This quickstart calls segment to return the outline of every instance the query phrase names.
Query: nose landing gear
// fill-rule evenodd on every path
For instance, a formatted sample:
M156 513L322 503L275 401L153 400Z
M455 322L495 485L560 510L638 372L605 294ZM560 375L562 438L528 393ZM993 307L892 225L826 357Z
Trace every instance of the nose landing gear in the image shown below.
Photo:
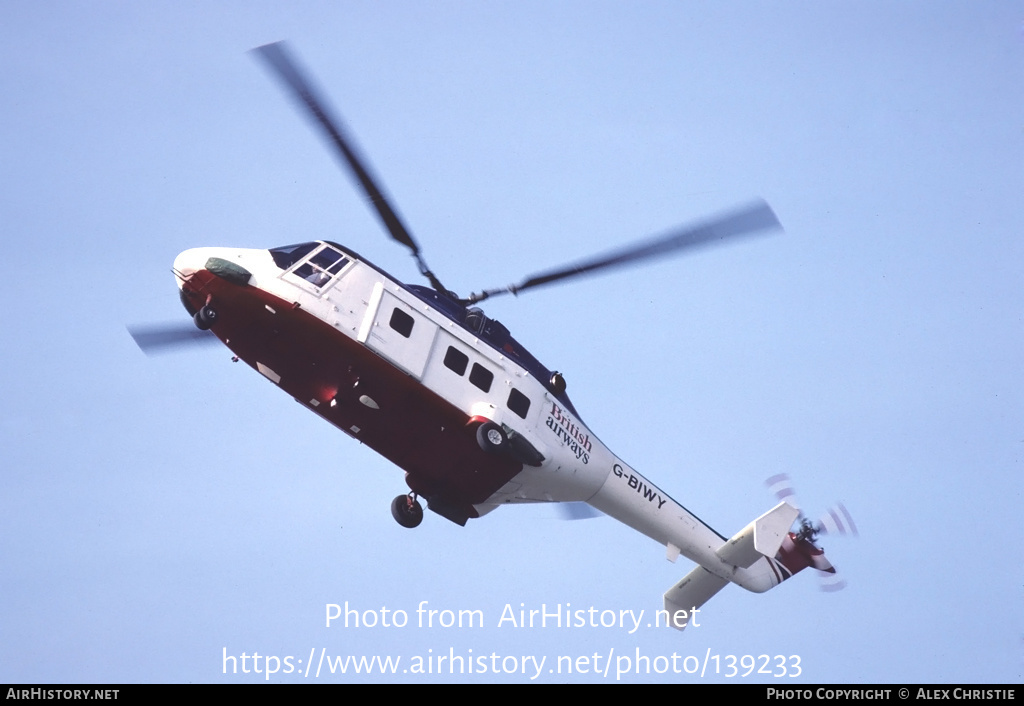
M208 330L217 322L217 312L208 304L197 311L194 316L195 325L201 330Z
M423 509L413 493L404 495L400 495L395 498L391 505L391 511L394 518L401 526L408 528L415 528L420 524L423 518Z

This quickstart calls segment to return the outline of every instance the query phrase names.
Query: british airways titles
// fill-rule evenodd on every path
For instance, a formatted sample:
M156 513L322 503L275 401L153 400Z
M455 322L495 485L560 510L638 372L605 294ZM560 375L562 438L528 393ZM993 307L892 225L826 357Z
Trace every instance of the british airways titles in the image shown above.
M546 425L575 453L577 458L585 464L589 463L592 444L588 433L584 432L557 404L552 403L552 408L546 421Z

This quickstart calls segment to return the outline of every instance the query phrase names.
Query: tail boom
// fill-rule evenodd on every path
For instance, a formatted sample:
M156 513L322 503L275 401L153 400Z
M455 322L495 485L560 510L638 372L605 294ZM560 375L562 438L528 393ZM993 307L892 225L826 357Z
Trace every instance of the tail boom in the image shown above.
M694 610L702 606L729 583L735 583L752 592L765 592L808 566L817 566L825 557L814 558L815 547L789 531L799 514L798 510L784 501L750 523L730 539L723 537L656 486L624 464L616 463L602 487L587 501L591 506L648 536L666 547L669 560L674 561L681 554L699 565L664 594L664 604L670 618L669 625L682 629L689 622Z

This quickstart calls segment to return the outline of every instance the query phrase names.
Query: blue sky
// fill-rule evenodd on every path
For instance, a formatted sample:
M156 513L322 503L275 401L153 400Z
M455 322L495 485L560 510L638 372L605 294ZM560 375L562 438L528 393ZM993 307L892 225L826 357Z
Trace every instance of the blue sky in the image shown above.
M585 673L542 673L538 681L614 681L619 656L720 656L721 674L626 674L622 681L895 682L1011 682L1024 672L1021 507L1024 216L1024 6L1020 3L382 3L42 3L8 3L0 13L0 205L5 233L2 447L0 491L0 682L262 682L264 674L223 674L223 654L291 655L303 671L310 654L401 657L398 675L321 675L319 681L530 681L529 674L414 674L400 671L418 657L446 654L548 658L602 655ZM444 283L460 293L497 285L761 197L774 206L786 233L494 302L485 308L547 365L564 372L580 415L608 446L726 536L772 506L762 480L788 472L812 514L841 499L856 518L862 536L822 542L850 585L827 595L805 574L762 596L730 586L705 607L703 624L685 631L498 627L505 605L652 612L690 564L666 562L663 548L609 519L562 523L552 507L504 508L462 529L430 513L415 532L398 527L387 506L405 487L399 470L308 413L220 347L147 358L131 343L125 324L185 320L169 269L177 252L200 245L267 247L323 237L344 243L399 277L418 283L413 260L385 235L318 135L246 49L287 38L353 131ZM362 610L481 610L483 628L325 628L325 605L346 602ZM799 655L801 677L725 677L727 655ZM271 681L314 681L292 672Z

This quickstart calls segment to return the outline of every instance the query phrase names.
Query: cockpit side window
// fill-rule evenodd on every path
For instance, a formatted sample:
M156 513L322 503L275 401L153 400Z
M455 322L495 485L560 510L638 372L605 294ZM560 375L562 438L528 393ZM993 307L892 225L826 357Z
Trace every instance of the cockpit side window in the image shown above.
M326 287L335 275L339 274L350 261L341 251L329 245L314 242L272 249L270 252L276 264L286 271L292 268L291 275L310 283L320 290ZM315 254L308 256L315 250Z
M327 246L311 258L310 261L314 266L331 274L337 274L345 264L349 261L342 253L329 246Z

